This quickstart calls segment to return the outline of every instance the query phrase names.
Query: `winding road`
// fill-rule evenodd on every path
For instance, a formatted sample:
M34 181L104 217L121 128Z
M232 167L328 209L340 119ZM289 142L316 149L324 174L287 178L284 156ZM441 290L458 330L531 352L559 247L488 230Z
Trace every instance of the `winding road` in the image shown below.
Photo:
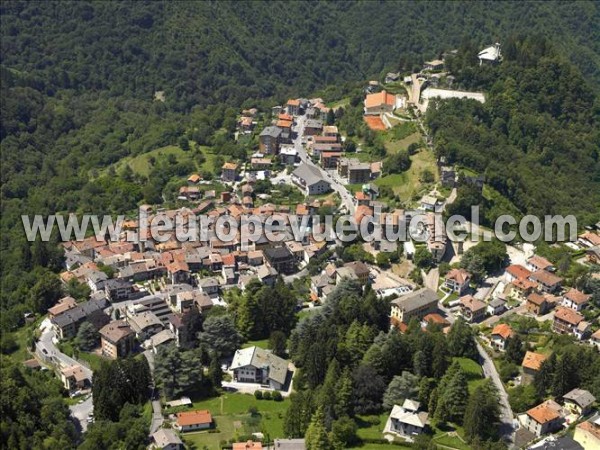
M83 371L90 381L92 381L93 373L86 365L63 353L57 348L53 340L54 334L50 322L47 318L40 326L41 334L36 348L36 352L42 361L46 361L49 359L55 364L62 368L77 365L81 366ZM93 399L90 394L83 402L69 406L72 416L79 422L82 432L86 432L88 423L87 420L89 414L93 412Z

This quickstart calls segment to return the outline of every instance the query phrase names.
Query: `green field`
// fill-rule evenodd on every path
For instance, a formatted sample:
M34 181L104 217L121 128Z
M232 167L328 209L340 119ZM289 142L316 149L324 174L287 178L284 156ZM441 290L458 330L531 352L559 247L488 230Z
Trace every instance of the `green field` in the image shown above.
M212 172L213 168L212 163L217 154L213 154L210 147L201 146L200 148L205 158L205 162L201 165L197 164L195 152L193 150L185 151L174 145L162 147L133 157L126 157L117 162L113 166L117 173L126 165L130 167L134 173L147 177L150 173L152 168L150 161L151 157L155 158L157 162L163 160L172 155L177 159L178 163L185 162L190 162L194 163L198 171L207 171ZM224 159L228 159L226 156Z
M462 369L466 374L468 383L469 393L473 393L474 390L485 381L482 368L478 363L470 359L466 358L453 358L453 361L458 361Z
M390 174L375 180L375 184L379 186L388 186L393 188L395 194L405 201L409 201L414 197L424 194L425 185L420 181L420 177L423 170L428 169L438 181L437 165L433 153L422 148L420 151L411 157L411 166L407 171L400 174Z
M220 442L257 432L262 432L271 439L278 437L284 437L283 428L283 419L289 404L289 400L278 402L271 400L256 400L253 395L243 394L228 394L193 403L192 409L208 409L212 414L217 432L208 433L208 431L189 433L183 435L185 441L189 444L193 444L200 449L206 446L209 450L220 449ZM248 411L250 407L257 407L258 415L252 416Z

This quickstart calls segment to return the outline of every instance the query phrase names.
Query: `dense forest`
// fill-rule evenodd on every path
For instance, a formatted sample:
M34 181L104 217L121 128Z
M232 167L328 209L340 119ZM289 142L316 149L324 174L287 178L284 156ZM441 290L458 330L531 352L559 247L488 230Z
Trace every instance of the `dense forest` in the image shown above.
M500 215L512 212L518 215L531 214L541 217L547 214L575 214L584 226L600 220L600 100L595 94L592 83L558 53L551 40L538 36L524 38L508 38L503 48L504 59L500 65L479 67L466 46L461 48L457 57L450 59L450 65L461 87L487 92L487 101L483 104L473 101L456 100L440 102L429 109L426 121L433 134L437 156L483 175L488 188L483 193L466 185L459 190L459 198L449 212L469 215L470 204L483 205L485 219L490 222Z
M322 95L326 101L336 100L365 79L379 78L389 70L408 72L445 50L456 48L476 50L495 41L506 42L509 37L537 33L536 42L548 42L548 48L526 51L516 43L513 54L506 46L507 64L477 73L470 62L457 60L458 82L465 87L490 90L491 101L484 106L447 102L429 118L439 152L460 164L485 174L497 194L519 212L577 212L598 210L593 193L598 181L597 93L600 77L600 7L594 2L359 2L51 2L5 2L0 5L0 165L0 269L2 278L0 327L4 333L23 324L25 311L42 312L62 294L56 275L63 263L56 243L26 242L20 223L20 215L63 212L125 213L144 201L160 201L162 190L173 176L189 172L189 166L175 161L158 162L146 177L107 168L123 158L182 142L214 147L222 154L246 154L232 139L238 110L255 105L264 110L290 96ZM42 373L25 373L10 356L3 355L3 388L28 407L27 412L13 400L2 402L2 438L13 448L69 448L74 442L74 430L65 425L67 411L55 382ZM358 355L367 351L376 334L385 329L383 306L371 299L377 311L361 313L359 322L329 323L330 328L308 321L296 333L313 326L325 336L344 325L353 326L348 336L336 336L320 356L326 360L340 347L340 362L329 369L307 359L299 338L294 341L293 356L305 374L305 387L331 386L333 378L360 364ZM393 373L380 366L376 369L362 368L357 379L341 378L358 389L376 373L382 390ZM377 343L425 350L430 343L418 333L400 345L396 336L377 337ZM352 409L341 413L319 412L340 429ZM367 391L359 408L380 410L381 396L372 404ZM247 334L268 335L256 322L246 322ZM100 426L92 433L86 448L94 448L101 439ZM439 370L421 361L422 379ZM107 434L111 437L136 426L125 423ZM361 348L358 353L345 350L345 340ZM156 91L164 91L165 102L153 100ZM408 359L395 369L413 368ZM530 62L518 55L535 55ZM444 349L440 336L433 343ZM311 411L321 403L309 401ZM305 422L292 435L308 427Z

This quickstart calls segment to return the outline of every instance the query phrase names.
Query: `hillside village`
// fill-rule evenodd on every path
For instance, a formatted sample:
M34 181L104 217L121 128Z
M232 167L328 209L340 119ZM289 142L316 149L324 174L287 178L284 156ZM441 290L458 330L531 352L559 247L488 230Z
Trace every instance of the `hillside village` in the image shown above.
M457 323L468 324L475 338L479 377L489 379L499 393L501 436L512 448L541 448L551 441L561 448L600 449L600 417L595 396L580 385L565 382L565 392L540 391L541 403L518 407L540 382L540 371L556 370L555 349L567 342L600 351L600 295L583 288L545 246L452 242L446 235L433 233L462 185L483 192L484 178L439 159L418 182L412 195L403 199L394 190L394 154L376 154L364 140L344 134L343 121L349 105L328 105L320 98L292 98L268 111L251 108L239 112L237 140L256 140L257 146L245 161L229 158L210 181L201 171L187 174L177 192L175 206L141 205L149 217L200 216L239 218L247 214L280 217L284 224L281 242L271 242L265 236L245 247L239 239L223 243L211 229L209 242L153 241L134 217L127 221L119 243L95 237L64 243L65 270L59 275L65 288L79 287L90 293L84 299L65 296L52 307L40 325L33 358L24 363L35 370L45 367L54 371L75 401L71 411L83 430L94 422L93 401L94 371L102 361L144 355L151 369L169 348L190 349L198 346L197 334L208 332L200 325L227 312L234 314L241 300L268 286L273 296L287 285L281 298L292 298L293 315L304 318L327 307L328 297L350 283L388 303L389 329L404 335L436 328L446 337ZM453 90L453 75L444 68L450 52L426 63L418 74L388 73L383 79L367 82L363 90L362 119L373 135L387 138L407 126L417 139L400 150L413 160L432 154L433 145L421 117L436 99L458 98L485 102L485 93ZM197 408L199 400L188 394L170 398L157 390L152 403L152 448L182 448L186 445L213 445L212 434L223 434L224 444L214 448L251 449L304 449L304 440L283 435L225 433L221 423L222 409ZM290 401L298 371L286 350L286 334L282 351L275 352L264 340L243 339L211 365L211 371L221 372L221 382L213 386L220 397L242 396L261 403ZM292 221L323 214L349 214L357 221L372 216L376 222L407 222L420 213L427 217L422 241L341 243L334 238L318 241L311 236L300 242L293 239ZM379 440L411 443L433 429L434 419L416 396L393 405L381 426L373 425ZM593 279L600 280L600 226L581 232L577 241L559 247ZM480 64L501 64L500 44L491 45L478 54ZM92 341L87 350L72 351L84 332ZM475 257L484 261L485 268L469 263Z

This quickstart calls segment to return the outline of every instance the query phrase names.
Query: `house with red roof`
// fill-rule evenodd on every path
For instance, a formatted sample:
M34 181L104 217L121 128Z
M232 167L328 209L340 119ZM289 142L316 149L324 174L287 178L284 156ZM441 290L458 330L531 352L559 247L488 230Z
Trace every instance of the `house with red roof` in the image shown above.
M547 400L541 404L527 411L523 420L522 425L528 430L538 437L559 429L561 425L563 417L563 412L561 406L553 400Z
M193 411L189 411L181 412L176 414L176 420L173 427L182 432L201 430L210 428L212 424L212 417L210 411L206 410L197 410Z
M449 271L445 276L444 287L450 291L459 294L461 296L468 287L471 278L471 274L462 268L454 268Z
M509 283L515 280L523 280L529 278L532 272L523 266L518 264L514 264L507 267L505 273L506 279Z
M570 288L563 296L562 301L562 305L566 307L574 310L579 312L587 306L591 297L591 296L584 293L574 288Z
M397 100L396 95L387 92L384 90L377 93L367 95L364 102L364 115L380 115L387 112L392 112L396 108L396 104Z
M504 351L506 347L507 340L515 335L515 334L510 325L506 324L498 324L493 328L491 336L491 343L493 347L500 351Z

